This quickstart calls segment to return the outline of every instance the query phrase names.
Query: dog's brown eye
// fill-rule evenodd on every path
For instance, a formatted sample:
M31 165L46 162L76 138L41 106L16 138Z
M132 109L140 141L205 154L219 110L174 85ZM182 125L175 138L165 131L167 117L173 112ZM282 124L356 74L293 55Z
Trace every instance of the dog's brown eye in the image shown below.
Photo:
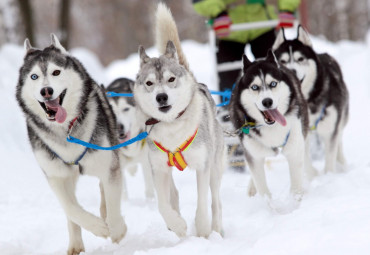
M279 61L283 64L284 64L288 63L284 60L281 60Z
M174 79L176 78L172 77L167 81L170 82L174 82L176 80Z
M153 83L149 81L148 82L147 80L146 85L149 86L153 85Z
M54 76L58 76L60 74L60 70L56 70L54 71L53 71L52 75Z
M298 58L298 62L302 62L304 59L305 58L302 57Z

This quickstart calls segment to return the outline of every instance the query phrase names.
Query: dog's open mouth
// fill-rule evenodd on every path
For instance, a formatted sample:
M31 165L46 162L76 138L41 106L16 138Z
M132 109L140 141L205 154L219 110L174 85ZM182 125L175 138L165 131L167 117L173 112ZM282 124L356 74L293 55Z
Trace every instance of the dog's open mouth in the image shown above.
M130 132L126 132L128 133L122 134L123 133L119 134L119 142L122 143L127 141L130 137Z
M172 106L168 105L164 106L162 106L158 108L161 112L165 112L164 113L169 111L170 110Z
M286 124L286 120L284 116L275 108L276 109L269 109L261 112L264 117L266 124L271 125L277 122L283 126L287 125Z
M63 123L66 119L67 115L66 111L62 106L63 101L66 94L66 88L56 99L43 102L39 102L41 106L44 110L46 114L46 118L50 121L55 121L59 123Z

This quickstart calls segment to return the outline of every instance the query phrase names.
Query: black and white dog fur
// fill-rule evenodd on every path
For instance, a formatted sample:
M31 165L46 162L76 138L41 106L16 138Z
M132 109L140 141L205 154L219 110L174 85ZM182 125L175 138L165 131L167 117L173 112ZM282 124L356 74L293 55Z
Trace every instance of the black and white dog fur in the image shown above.
M293 71L301 82L301 88L304 96L307 101L309 109L309 127L315 130L324 143L325 147L325 165L324 172L330 172L335 171L337 161L341 167L345 167L346 163L343 153L342 140L343 130L348 120L349 110L349 97L347 88L343 80L341 69L337 62L329 54L318 54L313 50L311 41L306 31L299 25L297 38L293 40L286 40L283 29L280 31L274 44L273 49L278 60L281 64ZM307 139L306 152L309 153L309 144ZM311 172L313 173L317 171L311 166Z
M136 136L140 133L144 131L145 127L144 122L146 121L139 118L139 115L136 110L134 97L109 97L108 99L116 116L117 122L117 129L119 141L122 143ZM153 179L148 157L148 147L146 142L145 140L135 143L131 145L123 147L120 151L122 154L123 159L125 163L125 168L133 175L137 170L138 163L140 164L143 170L145 186L145 192L146 198L151 199L154 197L154 192ZM132 93L132 89L134 85L134 81L126 78L118 78L111 83L107 88L107 91L111 91L117 93ZM125 178L123 173L123 181L122 186L123 196L126 200L128 196Z
M181 238L187 234L187 224L180 214L178 193L173 181L172 170L176 170L168 165L169 158L167 154L161 151L154 145L154 141L161 143L164 147L173 152L199 129L196 136L190 147L182 154L190 169L196 169L198 198L195 222L197 235L207 237L213 230L221 234L222 221L221 203L219 193L224 163L223 131L216 119L216 111L215 104L206 86L198 83L189 69L187 61L182 51L176 25L169 9L163 4L159 4L156 13L156 42L162 55L156 59L148 57L143 47L139 48L141 62L134 88L134 96L139 109L146 115L149 120L155 120L156 124L148 126L149 134L148 143L149 147L149 159L153 172L154 182L157 194L159 210L169 229L173 231ZM211 188L212 202L212 225L208 218L208 188Z
M78 60L68 54L55 35L51 35L51 45L42 50L33 48L27 39L24 44L26 53L23 66L21 68L16 93L17 100L26 117L29 140L36 158L51 188L56 195L67 217L69 234L69 243L68 254L78 254L85 250L81 235L81 226L99 237L106 237L110 236L113 242L119 242L124 236L126 232L126 225L120 212L121 198L121 176L120 163L117 151L100 151L89 149L85 152L85 147L67 142L66 139L69 134L85 141L89 141L100 146L110 146L118 144L115 116L100 86L95 83ZM77 201L75 193L78 178L81 173L95 176L100 179L101 201L101 218L85 211ZM68 164L81 158L77 165Z
M249 131L239 133L240 140L244 148L246 157L251 173L251 180L248 190L248 195L253 196L257 193L263 196L272 197L266 182L264 167L265 158L276 155L279 151L279 147L287 159L289 166L291 182L291 192L299 200L303 192L304 160L305 140L308 128L308 119L307 106L299 87L299 82L292 72L277 63L275 58L270 50L267 57L268 58L251 63L245 55L243 57L243 74L232 93L230 108L231 121L236 129L240 128L246 123L250 123Z

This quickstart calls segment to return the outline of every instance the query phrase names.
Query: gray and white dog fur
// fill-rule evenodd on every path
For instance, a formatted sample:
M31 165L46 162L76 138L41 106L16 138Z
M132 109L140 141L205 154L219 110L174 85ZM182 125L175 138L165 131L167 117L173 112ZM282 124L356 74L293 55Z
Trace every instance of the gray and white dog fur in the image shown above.
M159 210L168 228L173 231L181 238L187 234L187 224L180 214L178 192L173 181L172 172L173 168L167 165L168 155L157 149L153 142L155 140L171 151L174 151L198 129L198 133L190 147L182 153L189 167L196 170L198 198L195 220L196 231L198 236L208 237L212 230L221 233L222 227L222 211L219 193L224 164L224 158L223 131L216 119L216 111L215 104L206 86L202 84L197 83L193 75L189 70L188 63L182 51L176 25L170 11L165 5L160 3L156 12L156 40L157 46L163 55L157 58L148 57L143 47L139 48L141 62L134 88L134 96L139 109L150 119L155 119L160 122L152 126L148 126L149 134L148 142L149 148L149 159L153 172L154 182L157 194ZM208 218L208 190L210 186L212 201L212 225Z
M16 98L25 115L29 139L36 159L45 175L50 186L56 195L67 217L69 236L69 243L68 254L78 254L84 251L84 246L81 234L81 226L96 235L105 238L110 236L113 242L119 242L124 236L126 232L126 226L120 211L121 199L121 176L120 163L117 151L104 151L89 149L77 165L71 165L67 162L73 162L83 155L85 147L67 142L66 139L69 134L85 141L90 141L101 146L111 146L117 144L115 116L100 86L96 84L79 61L68 53L60 43L56 36L51 34L51 45L41 50L32 47L27 38L24 44L26 52L23 65L20 69L19 81L16 90ZM98 177L100 181L101 199L100 218L83 209L76 199L75 191L78 178L81 173ZM69 129L70 124L74 127Z
M243 146L252 177L248 189L248 193L251 197L257 193L262 196L272 197L267 185L264 168L265 157L275 156L279 152L279 148L288 161L291 183L291 192L296 199L300 200L303 194L305 138L308 130L308 119L307 106L299 87L299 82L295 76L286 68L278 64L270 50L266 59L250 62L247 57L243 54L243 74L232 93L230 105L230 114L231 120L235 128L239 129L246 123L254 123L255 128L250 128L249 132L240 132L239 137Z
M136 136L140 133L144 131L145 127L144 120L140 118L137 112L134 98L130 97L109 97L108 99L116 116L118 137L121 143ZM120 148L120 154L125 163L125 169L132 175L136 173L138 165L139 163L141 166L143 171L145 186L145 194L147 199L151 199L154 198L154 190L152 172L149 162L148 155L148 146L145 140ZM107 90L117 93L131 93L135 82L126 78L117 78L108 85ZM125 178L123 172L122 194L124 199L128 199L128 193Z
M342 77L342 73L339 65L334 58L327 54L318 54L313 50L311 41L307 32L299 25L297 32L297 37L293 40L286 40L284 33L284 29L280 31L274 44L273 49L280 63L293 71L301 82L301 88L304 96L307 101L309 109L309 126L315 129L320 139L324 142L325 152L325 173L335 171L337 166L342 168L346 166L346 161L343 152L342 138L343 134L343 129L348 121L349 111L349 98L348 91ZM307 139L306 149L306 153L309 153L309 139ZM310 165L312 174L317 172L312 165ZM313 132L309 132L309 136L313 137Z

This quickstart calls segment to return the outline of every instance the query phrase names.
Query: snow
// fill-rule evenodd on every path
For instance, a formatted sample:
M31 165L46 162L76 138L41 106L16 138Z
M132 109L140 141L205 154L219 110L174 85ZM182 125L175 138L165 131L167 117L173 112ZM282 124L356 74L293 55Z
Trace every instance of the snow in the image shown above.
M83 230L83 237L87 254L133 254L137 255L152 254L178 254L316 254L334 255L347 254L370 254L370 165L369 150L370 136L367 130L370 125L369 110L370 87L368 83L370 79L370 40L364 44L345 41L333 44L315 36L312 40L316 51L330 53L339 61L350 93L350 120L344 132L344 149L348 164L346 172L322 174L306 186L306 192L300 204L295 203L289 195L289 178L286 162L283 157L271 158L266 168L268 184L273 194L271 202L260 196L251 198L246 195L246 188L250 177L248 173L237 173L226 169L222 182L221 197L223 204L224 238L215 232L207 239L195 237L194 219L196 208L196 186L194 171L174 172L175 182L179 190L181 212L188 225L188 236L181 239L167 229L154 201L146 201L144 194L143 176L140 170L135 176L126 175L129 200L122 203L122 211L128 227L127 236L117 245ZM68 244L68 234L65 215L33 156L27 136L24 118L15 100L15 88L23 56L23 47L15 45L4 45L0 50L0 100L0 157L1 161L0 178L0 254L65 254ZM122 76L134 79L139 67L138 55L134 54L124 60L117 60L104 69L96 56L85 49L73 49L72 54L80 59L92 76L100 83L107 84L115 78ZM190 41L183 41L183 48L198 81L208 84L211 89L216 89L212 76L209 46ZM100 198L97 178L82 176L78 182L77 196L84 208L98 215ZM159 55L152 47L148 52L149 56ZM321 169L324 162L315 162Z

